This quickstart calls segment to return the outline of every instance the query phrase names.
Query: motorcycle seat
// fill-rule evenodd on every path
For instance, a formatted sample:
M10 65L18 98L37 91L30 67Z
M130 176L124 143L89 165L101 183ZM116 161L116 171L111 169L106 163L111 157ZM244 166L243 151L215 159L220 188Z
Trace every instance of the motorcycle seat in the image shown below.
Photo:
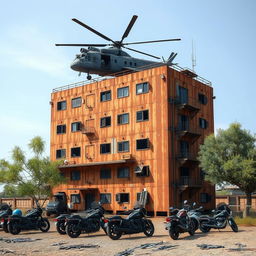
M123 220L125 219L120 216L113 216L107 219L112 220Z

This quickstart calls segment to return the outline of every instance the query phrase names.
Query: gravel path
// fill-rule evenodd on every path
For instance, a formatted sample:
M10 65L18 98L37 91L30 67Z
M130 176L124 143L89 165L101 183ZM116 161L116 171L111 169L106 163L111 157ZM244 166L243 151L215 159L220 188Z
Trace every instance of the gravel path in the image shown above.
M154 247L143 249L135 249L132 255L157 255L187 255L191 256L195 255L199 256L218 255L256 255L256 232L256 227L239 227L239 233L234 233L229 226L223 231L214 230L205 235L198 230L195 235L191 237L187 233L181 234L179 240L174 241L169 237L168 232L164 229L165 225L163 223L164 219L160 218L154 218L153 222L155 226L155 233L153 237L147 238L144 234L126 235L122 236L120 240L114 241L105 235L103 231L89 235L83 234L79 237L74 239L70 238L66 235L59 235L55 229L55 225L51 221L51 228L48 233L44 233L37 231L21 232L17 237L0 231L0 255L2 254L9 255L55 255L87 255L94 256L98 255L103 256L113 256L122 251L134 248L143 244L150 243L160 243ZM31 242L8 243L1 238L24 238L39 239ZM61 246L77 245L89 245L96 245L95 248L85 248L65 250L60 249ZM223 248L203 250L198 247L201 244L208 244L225 246ZM255 250L237 251L229 251L230 248L238 248L238 244L246 245L246 249L253 248ZM5 249L10 251L5 253Z

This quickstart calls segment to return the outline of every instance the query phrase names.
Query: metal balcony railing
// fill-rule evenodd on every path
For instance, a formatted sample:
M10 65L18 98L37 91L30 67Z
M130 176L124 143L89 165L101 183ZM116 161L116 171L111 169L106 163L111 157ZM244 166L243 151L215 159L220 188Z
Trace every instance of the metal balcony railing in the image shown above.
M202 180L199 179L199 178L187 176L181 176L178 182L178 186L183 186L194 187L198 187L202 186Z
M82 134L90 135L95 134L95 128L94 127L84 126L81 130Z
M200 109L200 103L196 99L188 97L189 98L183 97L175 97L174 99L174 103L176 104L179 109L183 109L187 110L191 112L198 112Z
M187 152L181 152L176 156L178 160L178 162L179 160L181 164L186 164L184 163L191 162L196 163L198 162L197 157L197 155L193 153Z
M176 128L176 132L178 136L183 138L196 140L198 138L201 136L201 132L200 129L196 128L191 128L187 125L180 125Z

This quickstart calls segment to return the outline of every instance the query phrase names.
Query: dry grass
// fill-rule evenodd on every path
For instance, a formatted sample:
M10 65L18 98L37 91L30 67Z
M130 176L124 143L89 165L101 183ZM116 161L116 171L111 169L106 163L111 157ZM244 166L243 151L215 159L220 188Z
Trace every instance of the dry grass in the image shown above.
M246 218L235 217L235 222L239 225L254 226L256 226L256 218L254 217L244 217Z

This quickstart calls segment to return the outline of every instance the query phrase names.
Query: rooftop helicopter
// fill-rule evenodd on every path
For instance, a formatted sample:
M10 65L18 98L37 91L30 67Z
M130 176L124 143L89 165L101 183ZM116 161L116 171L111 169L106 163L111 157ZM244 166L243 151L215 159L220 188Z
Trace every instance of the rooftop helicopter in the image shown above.
M92 78L90 74L96 74L100 76L115 76L118 72L127 71L136 71L141 70L142 67L153 64L162 64L162 62L151 61L132 57L126 52L121 49L123 48L135 52L157 59L161 59L161 58L150 54L127 47L127 45L132 45L141 44L162 42L173 41L178 41L182 39L170 39L147 41L124 43L124 39L128 36L132 28L138 17L139 16L134 15L131 20L126 29L120 41L115 41L101 33L75 18L72 19L73 21L111 43L105 44L54 44L57 46L70 46L89 47L80 49L80 54L77 54L75 59L71 65L71 69L78 71L80 75L82 72L87 73L87 79L89 80ZM177 53L172 52L167 61L163 60L165 64L172 65L173 61L177 54ZM106 47L108 46L110 47L101 49L98 47Z

